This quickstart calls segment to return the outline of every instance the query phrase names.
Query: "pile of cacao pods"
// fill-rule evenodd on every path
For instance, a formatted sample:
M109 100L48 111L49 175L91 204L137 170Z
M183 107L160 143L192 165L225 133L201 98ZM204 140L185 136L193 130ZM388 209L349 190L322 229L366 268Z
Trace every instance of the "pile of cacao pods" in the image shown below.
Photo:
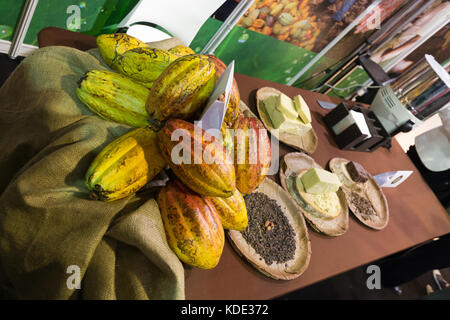
M221 132L225 133L229 127L238 132L232 137L225 134L218 140L201 129L202 135L198 135L193 122L205 106L217 80L227 67L216 56L196 54L188 47L177 46L168 50L153 48L137 39L125 34L105 34L97 37L97 44L103 60L114 71L90 70L78 81L77 96L90 110L106 120L128 125L135 128L108 144L95 158L87 170L85 178L92 199L104 201L114 201L134 194L151 181L164 169L171 169L173 178L157 192L156 200L159 206L169 246L184 263L201 268L210 269L218 264L224 245L224 229L244 230L248 225L247 212L243 196L253 191L263 180L270 165L270 141L262 123L258 119L245 117L240 111L240 94L235 80ZM188 152L184 155L193 161L179 162L172 159L173 149L181 147ZM183 128L184 136L173 142L174 132ZM258 129L257 139L248 139L247 132ZM208 151L212 161L195 161ZM236 159L240 156L246 156L246 161L238 164L229 159ZM259 154L256 162L249 163L253 152Z

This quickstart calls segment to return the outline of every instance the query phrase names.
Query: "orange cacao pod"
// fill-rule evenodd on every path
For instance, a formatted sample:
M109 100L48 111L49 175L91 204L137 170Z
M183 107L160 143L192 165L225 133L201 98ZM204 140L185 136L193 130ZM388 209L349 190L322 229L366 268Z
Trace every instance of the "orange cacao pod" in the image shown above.
M235 127L234 158L236 173L236 186L239 191L244 194L251 193L263 180L270 166L271 153L270 146L270 141L266 130L261 122L257 118L240 116L237 121Z
M215 267L218 263L222 253L224 245L224 231L219 217L214 206L210 200L202 197L189 189L178 180L173 180L160 190L157 199L169 245L181 261L187 264L204 269L210 269Z
M205 196L211 196L228 197L232 195L235 188L235 173L233 163L221 142L201 129L186 121L179 119L170 119L158 133L158 142L161 153L177 177L194 191ZM180 156L180 151L182 151L183 156ZM176 140L172 142L172 137Z

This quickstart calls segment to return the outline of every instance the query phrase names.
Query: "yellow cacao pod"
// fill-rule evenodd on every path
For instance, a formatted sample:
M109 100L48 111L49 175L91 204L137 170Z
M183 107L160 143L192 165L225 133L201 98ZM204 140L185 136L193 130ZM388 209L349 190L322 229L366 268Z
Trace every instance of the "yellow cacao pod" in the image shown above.
M166 124L158 133L158 143L163 156L176 176L191 189L201 195L210 196L228 197L233 194L235 187L235 174L232 162L220 141L217 140L201 129L196 127L191 123L178 119L170 119ZM180 152L182 150L183 156L179 158Z
M266 130L261 122L256 118L240 116L236 122L235 128L234 145L235 154L234 155L234 160L236 172L236 186L239 191L244 194L249 194L262 182L268 171L270 166L271 154L270 141Z
M76 92L79 99L92 111L104 119L113 121L135 127L141 127L146 126L149 117L145 108L145 103L150 90L142 85L123 75L109 71L93 70L87 73L79 80Z
M220 197L207 197L213 203L216 210L225 229L230 229L234 230L241 231L245 230L248 224L248 220L247 211L244 199L241 193L236 189L231 197L226 198Z
M188 55L177 59L167 67L154 83L150 91L146 104L146 108L150 118L149 123L155 129L159 129L163 126L165 121L170 118L175 118L186 119L192 116L200 108L204 107L215 86L215 69L214 64L209 60L207 56L199 55Z
M110 201L120 199L133 194L150 181L163 169L166 164L160 153L156 139L156 133L148 127L135 129L120 137L109 144L98 154L91 164L85 176L87 185L90 192L91 198L106 201Z
M210 269L215 267L219 262L224 246L224 232L223 227L214 207L210 200L202 197L190 190L179 181L175 180L170 182L160 190L157 199L165 229L166 235L169 245L181 261L189 265L205 269Z
M148 47L148 45L136 38L131 36L124 33L115 33L113 34L105 34L99 35L96 39L97 46L103 59L107 65L111 67L115 61L117 59L128 50L140 47Z
M195 52L189 47L182 45L178 45L174 47L173 47L167 51L179 57L192 54L195 54Z
M112 68L118 72L131 78L139 82L149 88L151 88L152 84L169 65L179 57L163 49L139 47L139 48L132 49L119 56L112 65Z
M229 129L224 121L222 124L220 132L222 141L221 139L222 144L225 148L226 152L231 156L233 155L234 149L234 145L233 138L231 134Z

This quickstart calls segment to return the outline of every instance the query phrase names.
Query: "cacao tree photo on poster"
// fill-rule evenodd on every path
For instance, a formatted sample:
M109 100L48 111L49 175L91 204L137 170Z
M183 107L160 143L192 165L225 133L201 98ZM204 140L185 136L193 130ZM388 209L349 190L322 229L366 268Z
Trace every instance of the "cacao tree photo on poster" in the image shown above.
M236 72L268 80L286 84L332 41L337 37L357 18L361 20L353 30L328 54L323 57L293 85L303 87L301 83L319 70L324 70L335 64L366 39L375 29L374 20L381 22L393 13L405 0L388 1L384 0L373 10L365 15L365 10L375 1L371 0L255 0L249 9L242 17L227 37L216 50L214 54L226 63L236 60ZM223 22L210 18L203 26L190 46L198 53Z

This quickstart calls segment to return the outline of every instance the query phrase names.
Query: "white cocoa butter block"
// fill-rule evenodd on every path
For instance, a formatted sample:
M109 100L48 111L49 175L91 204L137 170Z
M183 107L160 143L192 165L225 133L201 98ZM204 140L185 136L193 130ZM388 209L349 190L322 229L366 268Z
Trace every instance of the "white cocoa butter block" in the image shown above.
M302 183L307 193L316 194L320 194L332 192L337 192L341 184L339 179L337 175L326 170L318 168L312 168L302 175Z
M304 100L300 95L298 95L294 97L294 105L299 116L302 121L306 124L310 123L312 119L311 118L310 110L308 106Z

